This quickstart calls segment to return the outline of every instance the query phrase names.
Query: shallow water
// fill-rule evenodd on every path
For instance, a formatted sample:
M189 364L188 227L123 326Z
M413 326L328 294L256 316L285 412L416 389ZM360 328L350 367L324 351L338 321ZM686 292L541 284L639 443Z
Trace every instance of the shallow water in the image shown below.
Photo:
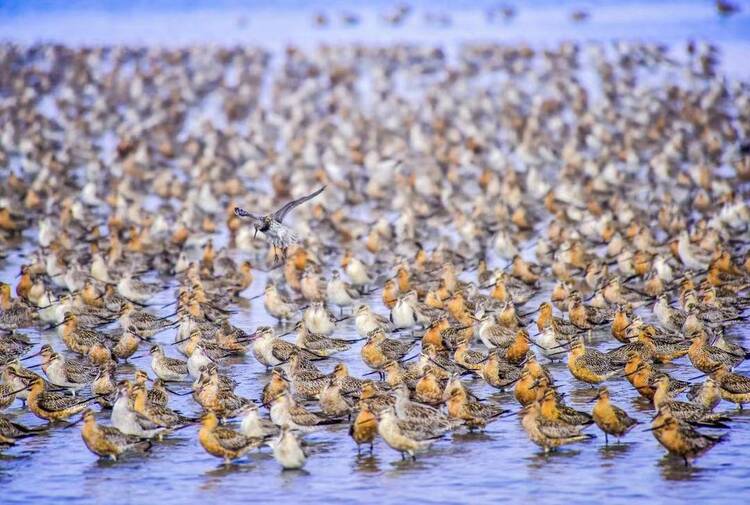
M503 500L538 499L545 503L598 501L606 497L613 502L650 499L658 503L690 499L727 502L750 490L746 457L750 447L750 412L734 414L729 441L719 445L687 469L681 460L668 456L651 434L637 427L619 443L611 439L608 447L595 427L587 430L598 438L546 456L530 442L514 416L490 424L484 433L458 432L436 444L416 461L404 461L378 438L373 455L358 455L345 424L308 435L308 461L304 471L282 471L267 448L227 467L204 452L197 442L197 428L183 429L154 446L148 455L132 454L115 463L95 458L85 447L76 428L54 428L46 435L25 440L0 454L0 484L3 494L2 503L102 503L145 504L167 499L175 503L243 503L249 500L303 499L310 503L370 503L375 492L381 503L401 503L408 499L426 503L488 503ZM238 393L256 399L267 378L264 369L250 356L226 360L224 368L239 382ZM614 401L647 426L654 411L623 378L607 382ZM550 366L573 407L590 412L594 389L572 379L563 361ZM249 329L269 322L259 299L231 318L234 324ZM490 397L512 411L518 408L511 392L498 392L479 381L469 383L480 397ZM369 372L359 359L359 346L335 356L348 364L353 375ZM667 369L682 380L696 374L684 358ZM190 414L198 413L192 400L172 396L169 406ZM40 422L17 405L7 412L29 426ZM351 320L339 323L336 336L356 338ZM41 340L62 347L56 336L47 331ZM149 358L139 358L133 363L150 372ZM169 330L156 337L165 344L174 340ZM259 277L246 295L257 292L264 283ZM169 293L163 293L153 302L170 301ZM746 326L733 329L732 334L747 333ZM740 373L750 374L747 362L739 368ZM328 359L321 368L329 370L334 362ZM612 348L611 337L599 349ZM128 376L128 367L121 367L118 373ZM722 402L718 410L728 410L732 407ZM737 342L749 346L750 339L745 338ZM187 384L175 389L187 391ZM167 354L178 355L168 347ZM380 306L374 298L370 304Z
M535 500L545 503L600 502L661 503L692 500L735 503L750 491L750 466L745 462L750 449L750 414L737 413L728 441L719 445L689 468L667 455L650 434L637 427L619 444L604 445L604 436L545 457L527 438L515 417L498 420L482 434L457 433L437 443L415 462L403 460L378 439L373 455L359 456L343 425L306 436L310 454L305 471L283 472L266 449L226 468L199 447L195 427L180 431L152 449L148 456L132 455L116 463L96 459L83 445L77 428L49 430L49 434L24 441L0 454L0 504L57 503L239 503L291 499L315 503L403 503L408 500L427 503L489 502ZM373 10L366 10L362 29L331 28L317 31L310 27L310 9L282 12L294 35L277 36L281 11L236 8L175 14L170 10L72 14L67 11L40 12L19 9L0 18L0 38L29 42L40 37L77 44L93 42L141 43L242 42L278 47L291 40L301 44L350 41L385 42L393 39L451 44L473 38L496 38L544 44L567 38L585 39L638 38L680 43L689 37L705 37L720 44L728 74L747 79L750 72L742 56L750 53L750 8L730 19L718 19L708 2L685 3L609 4L592 9L592 21L574 26L565 19L568 9L545 3L519 9L519 17L512 24L487 27L478 9L454 14L452 28L428 29L417 16L403 29L378 27ZM261 366L251 357L226 361L239 384L238 393L255 399L267 379ZM608 382L613 400L646 425L653 412L623 378ZM573 380L562 362L551 367L573 407L589 411L593 390ZM258 299L239 309L231 322L247 330L270 323ZM477 381L471 384L480 397L491 397L510 409L518 408L510 393L498 393ZM335 357L346 362L354 375L367 372L358 355L359 346ZM2 272L1 279L11 282L23 258L12 255ZM682 358L668 371L683 379L697 374ZM7 411L29 426L40 421L17 405ZM171 406L189 414L197 413L191 399L173 397ZM735 342L750 347L748 325L734 327ZM336 337L355 337L351 320L339 324ZM245 296L260 293L265 281L261 272ZM62 346L52 332L45 332L38 341ZM170 331L156 337L163 344L174 340ZM172 301L170 291L155 298L154 303ZM149 358L140 358L134 364L149 371ZM370 304L385 313L376 294ZM745 363L737 371L750 375L750 363ZM322 368L329 370L334 362L329 360ZM246 24L236 21L245 12ZM611 340L598 348L614 347ZM718 409L730 409L724 402Z

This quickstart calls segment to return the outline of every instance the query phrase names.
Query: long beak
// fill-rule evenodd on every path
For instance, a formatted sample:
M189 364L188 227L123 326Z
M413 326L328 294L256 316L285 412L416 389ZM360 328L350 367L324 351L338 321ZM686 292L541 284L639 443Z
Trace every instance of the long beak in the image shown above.
M524 314L519 315L520 318L523 318L537 313L540 311L540 307L535 310Z
M418 354L416 354L406 358L402 358L401 360L397 360L401 363L409 361L413 359L414 359L420 355Z
M40 355L41 353L41 351L31 355L30 355L20 359L19 361L25 361Z
M61 326L66 323L66 320L64 318L63 321L60 322L50 326L47 328L48 330L57 328L57 327Z
M638 368L632 372L628 373L623 375L623 377L629 377L634 375L640 372L642 370Z
M41 367L42 367L42 363L41 363L27 367L26 368L30 370L37 369Z
M113 321L105 321L94 326L94 329L98 329L109 325L110 324L116 320L111 320Z
M527 335L525 335L524 338L528 343L542 350L548 350L534 341ZM558 346L556 347L550 349L552 349L561 347L562 346Z
M189 336L175 341L171 344L168 345L176 345L182 343L191 339L191 336Z
M173 313L166 315L155 320L159 321L168 319L171 317L173 317L177 315L177 312L173 312Z
M660 429L664 427L665 425L664 423L650 428L644 429L643 432L655 431Z
M5 398L19 393L29 389L31 388L31 386L27 386L18 390L7 393L1 396L0 397L1 398Z
M189 395L193 393L193 391L189 391L184 393L180 393L176 392L171 389L170 389L165 386L164 385L164 389L170 393L175 395L178 396L185 396Z
M83 421L84 417L85 416L81 416L75 421L67 424L63 427L64 429L73 427L79 424Z

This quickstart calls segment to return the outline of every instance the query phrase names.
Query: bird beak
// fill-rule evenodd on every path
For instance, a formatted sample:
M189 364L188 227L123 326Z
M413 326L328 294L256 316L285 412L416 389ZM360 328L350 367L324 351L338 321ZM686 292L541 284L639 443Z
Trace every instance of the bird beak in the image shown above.
M41 351L40 351L36 353L35 354L24 357L19 360L20 361L25 361L40 355L41 353Z
M7 393L1 396L0 397L1 398L5 398L9 396L12 396L19 393L24 391L30 389L31 386L27 386L18 390Z
M645 429L642 431L646 432L659 430L665 426L665 424L661 424L651 428Z

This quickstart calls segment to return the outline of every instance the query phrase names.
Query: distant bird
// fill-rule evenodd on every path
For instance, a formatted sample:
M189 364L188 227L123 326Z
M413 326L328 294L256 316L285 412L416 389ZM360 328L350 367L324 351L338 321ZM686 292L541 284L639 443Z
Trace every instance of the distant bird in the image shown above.
M274 248L274 259L278 261L277 249L282 250L282 257L285 258L288 247L298 242L298 237L290 228L282 224L283 219L290 211L320 194L327 187L325 186L310 194L289 202L273 213L261 216L257 216L239 207L235 207L234 212L239 217L254 220L255 236L257 236L258 231L263 232L266 240L272 244Z

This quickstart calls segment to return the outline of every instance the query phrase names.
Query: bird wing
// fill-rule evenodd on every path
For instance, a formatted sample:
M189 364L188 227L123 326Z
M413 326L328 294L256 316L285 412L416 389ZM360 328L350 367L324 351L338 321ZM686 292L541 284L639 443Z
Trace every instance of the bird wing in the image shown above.
M539 417L538 424L538 429L545 437L556 439L562 439L580 435L580 428L576 426L548 420Z
M321 193L326 187L325 185L316 191L310 194L289 202L283 206L275 212L274 211L273 217L277 222L282 222L285 216L292 210L303 203L307 202ZM237 210L235 208L235 213Z
M96 377L98 373L98 369L96 367L77 361L72 361L72 360L67 363L66 374L68 380L77 383L85 383L92 382Z
M164 359L164 363L173 371L180 374L188 374L187 362L176 358L166 357Z
M254 442L254 440L245 436L242 434L227 428L219 427L213 430L214 435L224 449L237 450L241 450Z
M40 407L45 410L52 411L62 410L73 407L82 403L81 398L69 396L62 393L52 392L46 392L39 396L37 401Z
M729 380L723 380L721 383L721 387L725 390L731 393L738 394L742 394L750 392L750 378L743 376L735 374L736 375L730 376Z
M507 411L495 404L484 404L477 402L467 402L464 407L473 417L477 417L485 419L490 419L498 416Z
M307 411L304 407L299 406L295 406L290 409L293 421L297 424L304 426L312 426L317 424L323 419L316 414L312 412Z
M239 217L244 218L250 219L256 221L260 221L259 217L249 212L244 209L239 207L235 207L234 210L235 215Z
M445 432L445 429L438 428L434 426L430 426L424 423L412 420L398 419L397 421L399 429L401 430L402 434L409 438L419 441L426 440L440 436Z
M143 441L144 439L140 437L132 435L128 435L123 433L118 429L114 427L108 426L104 426L100 425L99 428L104 434L108 439L121 445L125 445L134 444Z

